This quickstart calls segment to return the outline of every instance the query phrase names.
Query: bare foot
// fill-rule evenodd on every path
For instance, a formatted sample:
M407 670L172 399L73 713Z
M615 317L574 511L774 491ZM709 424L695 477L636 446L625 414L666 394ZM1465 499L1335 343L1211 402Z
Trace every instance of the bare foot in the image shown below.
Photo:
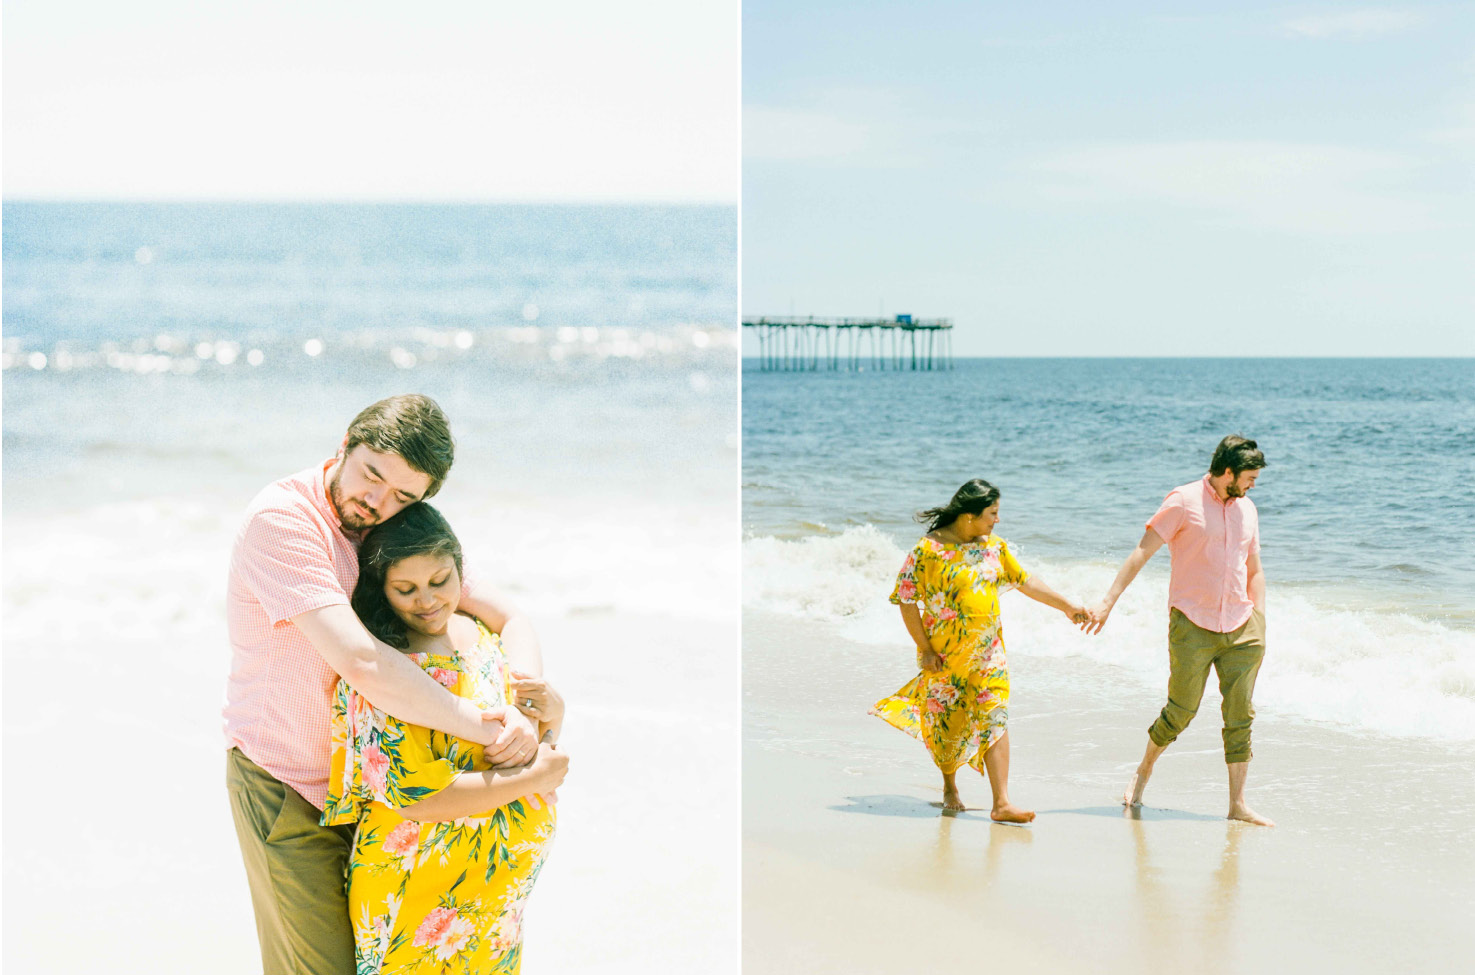
M1274 827L1275 823L1267 818L1255 812L1246 805L1231 806L1227 819L1245 822L1254 825Z
M1125 807L1140 807L1142 803L1142 797L1151 771L1145 773L1139 768L1132 776L1123 793L1121 801Z
M962 801L958 792L956 789L945 789L944 793L943 810L946 812L961 812L966 811L966 807Z
M991 813L991 819L997 822L1010 823L1030 823L1037 817L1035 812L1021 809L1009 803L1004 803L994 807Z

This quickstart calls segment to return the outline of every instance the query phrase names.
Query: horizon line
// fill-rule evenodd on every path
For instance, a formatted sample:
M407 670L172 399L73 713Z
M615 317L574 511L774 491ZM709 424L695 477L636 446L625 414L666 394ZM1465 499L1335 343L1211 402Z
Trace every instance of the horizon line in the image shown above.
M1360 359L1475 359L1475 353L1418 355L1377 354L1363 355L1319 355L1273 354L1254 356L1174 355L1080 355L1070 356L1014 354L980 355L952 355L952 360L1017 359L1082 360L1109 359L1195 359L1229 361L1252 361L1264 359L1291 359L1308 360L1331 359L1341 360ZM949 371L945 368L913 369L904 368L859 370L850 369L769 369L760 371L775 373L854 373L859 371L936 373ZM740 362L762 362L762 356L741 355Z
M634 206L725 207L736 209L739 205L738 199L682 197L436 197L243 197L221 196L180 197L74 196L16 196L0 195L0 204L88 204L203 205L290 205L295 204L356 206L371 205L388 205L399 206L422 205L473 206L479 205L578 206Z

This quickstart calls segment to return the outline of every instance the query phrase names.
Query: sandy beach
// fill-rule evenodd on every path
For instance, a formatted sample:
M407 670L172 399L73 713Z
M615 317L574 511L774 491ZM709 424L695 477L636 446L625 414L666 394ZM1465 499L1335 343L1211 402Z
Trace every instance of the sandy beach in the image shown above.
M9 970L65 973L189 971L260 972L251 908L223 784L223 752L217 733L222 657L189 640L192 655L162 652L152 641L96 639L71 646L61 655L16 652L26 639L16 634L6 641L5 964ZM539 622L551 668L574 710L562 742L572 755L570 776L560 794L559 834L528 911L524 970L601 972L721 970L737 956L737 821L735 661L733 629L711 622L607 613ZM676 693L647 694L653 673ZM681 789L665 787L675 776L660 770L681 769ZM89 723L104 730L99 738L83 730Z
M795 957L810 971L882 972L947 955L1064 973L1190 970L1209 972L1454 971L1475 949L1467 908L1475 899L1475 845L1466 828L1475 797L1469 746L1363 735L1259 709L1248 798L1279 825L1268 830L1228 822L1216 693L1211 687L1196 721L1160 761L1140 815L1129 817L1115 800L1135 764L1160 701L1107 665L1079 657L1032 657L1025 649L1031 637L1018 623L1005 623L1011 644L1011 798L1040 814L1027 829L990 823L987 783L966 770L958 778L969 811L954 818L941 815L941 782L920 744L865 713L868 705L909 678L910 651L901 638L892 650L845 640L827 623L751 610L744 615L744 968L751 973L792 971ZM1024 600L1015 594L1004 601L1006 621Z

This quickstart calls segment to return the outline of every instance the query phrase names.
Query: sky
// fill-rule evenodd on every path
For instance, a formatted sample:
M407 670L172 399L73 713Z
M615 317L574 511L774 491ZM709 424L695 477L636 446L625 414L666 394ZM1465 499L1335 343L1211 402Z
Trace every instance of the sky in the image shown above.
M745 319L768 315L952 317L955 354L989 356L1475 356L1475 4L1361 7L1356 4L864 2L746 0L743 7L743 310Z
M439 0L428 4L254 0L250 3L143 0L121 4L72 0L6 0L3 33L4 194L7 199L423 200L736 203L739 185L739 8L736 0L696 3L675 0L507 2L503 0Z

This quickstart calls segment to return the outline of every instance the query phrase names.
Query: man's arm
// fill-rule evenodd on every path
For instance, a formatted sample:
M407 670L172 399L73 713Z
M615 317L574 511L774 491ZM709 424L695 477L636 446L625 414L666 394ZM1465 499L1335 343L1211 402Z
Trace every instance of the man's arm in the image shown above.
M326 663L377 708L404 722L430 728L487 746L493 745L503 730L502 709L483 712L470 701L451 694L401 652L373 638L348 605L336 604L305 612L290 618Z
M540 677L544 674L540 644L530 620L504 593L485 583L477 583L473 589L462 597L459 608L481 620L489 629L499 634L503 650L512 668L530 677Z
M1104 626L1115 603L1149 560L1164 543L1163 538L1149 526L1134 550L1123 563L1109 591L1100 603L1090 609L1093 621L1083 628L1088 633L1099 633Z
M1264 614L1265 608L1265 579L1259 553L1255 552L1249 555L1247 562L1247 588L1248 594L1255 608Z

